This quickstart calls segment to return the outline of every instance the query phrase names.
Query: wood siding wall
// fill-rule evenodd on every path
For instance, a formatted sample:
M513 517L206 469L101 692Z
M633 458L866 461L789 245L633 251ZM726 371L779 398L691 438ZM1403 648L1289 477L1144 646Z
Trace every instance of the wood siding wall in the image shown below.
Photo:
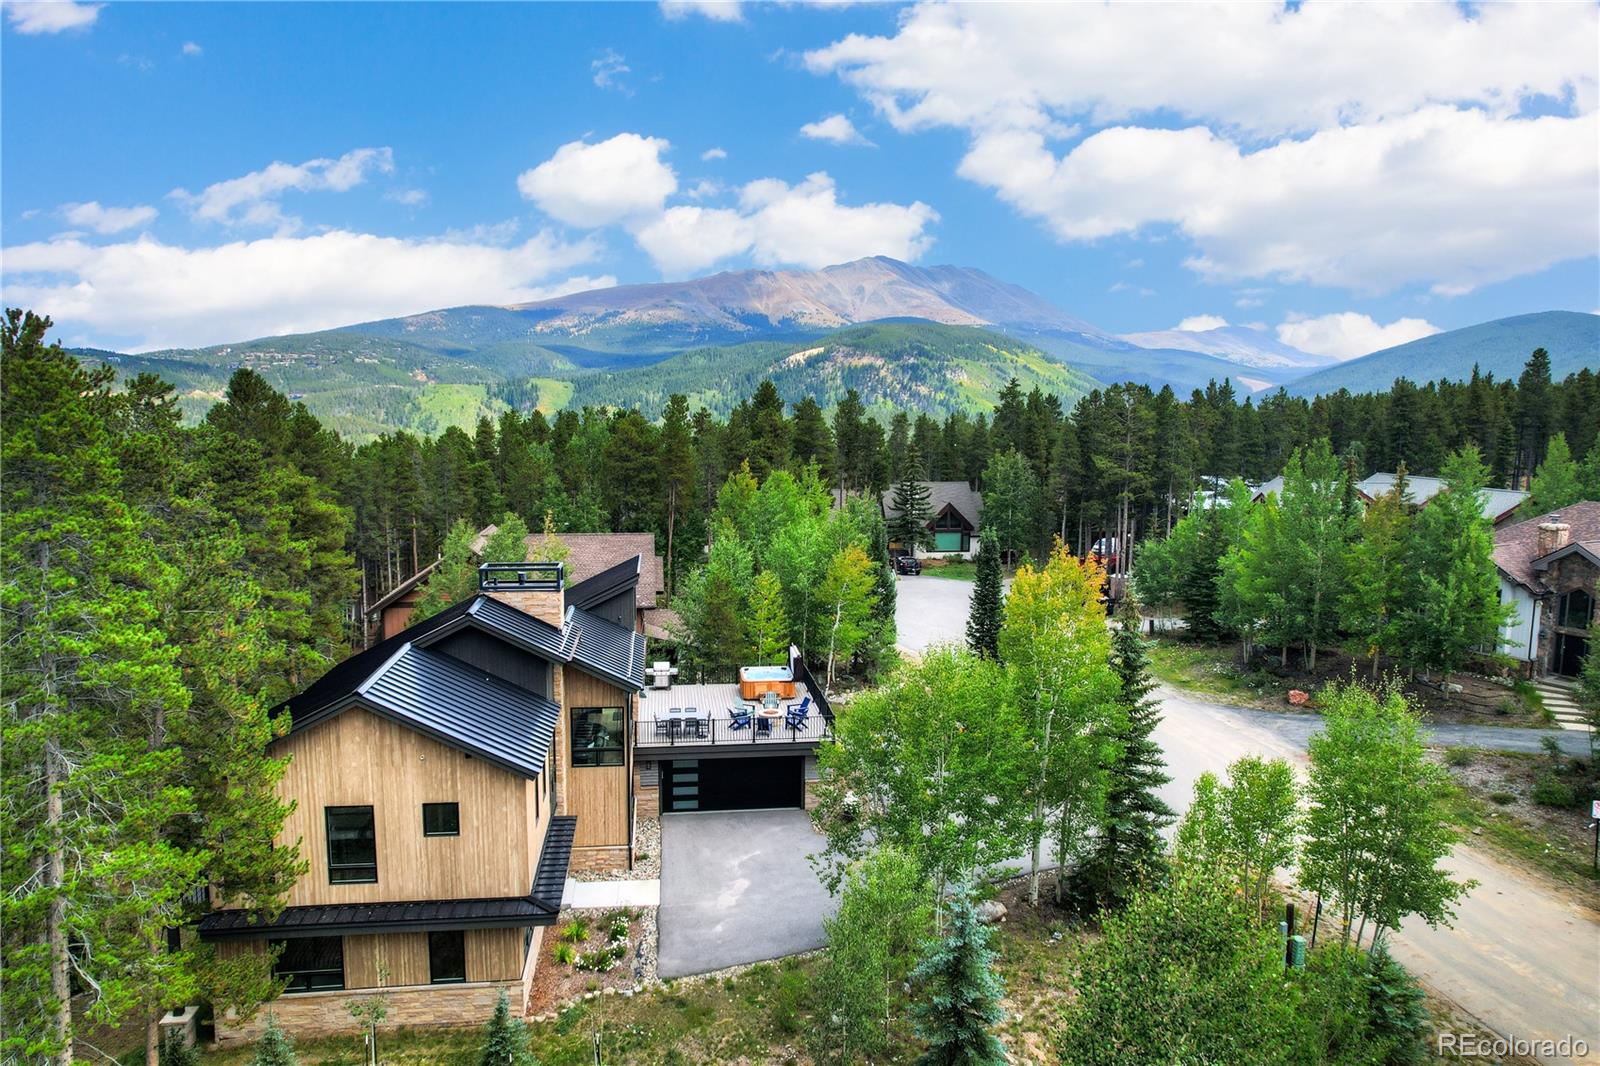
M285 846L298 840L309 869L290 893L289 905L465 898L527 894L544 830L529 831L528 780L360 709L352 709L280 742L279 751L293 756L279 791L297 804L278 839ZM376 883L329 884L324 807L371 804L376 823L378 878ZM460 836L424 837L420 806L427 801L460 804Z
M571 710L576 707L623 707L625 730L631 730L631 701L628 694L611 684L569 666L563 670L563 726L559 736L558 758L567 779L561 812L578 817L574 842L577 847L601 845L626 846L631 842L629 805L633 737L624 733L624 764L611 767L576 767L571 764L570 735Z
M387 967L387 977L380 986L390 988L431 984L427 932L347 936L343 938L345 990L380 988L379 967ZM517 980L525 971L523 949L526 930L522 928L464 930L467 982ZM224 959L265 952L265 940L230 940L218 943L218 956Z

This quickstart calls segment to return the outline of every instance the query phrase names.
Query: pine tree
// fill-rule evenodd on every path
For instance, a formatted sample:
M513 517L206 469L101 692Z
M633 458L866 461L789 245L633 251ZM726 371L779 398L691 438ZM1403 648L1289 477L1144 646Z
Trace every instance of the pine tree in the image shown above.
M1172 780L1165 772L1161 748L1150 736L1161 719L1158 703L1149 697L1155 686L1149 675L1148 648L1138 632L1139 616L1131 596L1125 599L1118 625L1114 632L1111 662L1121 684L1119 699L1127 719L1114 736L1121 750L1111 766L1103 816L1093 852L1086 865L1087 887L1102 906L1121 906L1140 882L1162 858L1161 829L1173 821L1175 813L1157 794L1161 786Z
M996 954L990 946L990 930L979 919L965 885L944 903L944 935L932 942L910 978L921 997L911 1008L916 1032L929 1046L916 1061L919 1066L999 1066L1007 1061L1004 1048L992 1029L1005 1018L1001 1000L1004 993L1003 982L994 969Z
M931 518L930 491L923 475L921 458L914 444L907 444L899 466L898 477L890 510L893 512L887 523L889 539L898 543L902 551L913 555L918 548L927 549L934 546L933 532L927 527Z
M1003 614L1003 592L999 550L983 538L976 560L976 577L971 598L971 608L967 625L967 644L976 653L989 659L997 659L999 655L999 638Z
M534 1060L530 1047L529 1034L522 1019L511 1017L508 995L503 988L499 993L492 1016L486 1026L484 1043L479 1059L480 1066L533 1066Z
M292 1039L280 1026L275 1014L268 1013L264 1031L254 1050L251 1066L298 1066L299 1062Z

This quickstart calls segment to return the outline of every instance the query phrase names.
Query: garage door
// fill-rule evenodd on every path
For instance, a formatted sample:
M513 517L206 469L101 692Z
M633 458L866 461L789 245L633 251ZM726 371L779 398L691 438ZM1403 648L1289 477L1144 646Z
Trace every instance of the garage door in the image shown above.
M662 810L668 812L741 810L798 807L803 806L803 756L798 756L671 760L662 764Z

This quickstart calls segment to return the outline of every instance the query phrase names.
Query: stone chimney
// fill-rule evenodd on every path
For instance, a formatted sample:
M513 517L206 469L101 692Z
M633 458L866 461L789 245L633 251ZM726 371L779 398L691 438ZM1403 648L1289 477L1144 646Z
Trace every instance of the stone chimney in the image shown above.
M1570 538L1570 525L1560 520L1559 515L1552 515L1538 526L1535 558L1541 558L1567 545Z
M564 565L560 562L530 562L526 563L484 563L479 568L479 591L514 608L559 628L563 625L565 612L564 593Z

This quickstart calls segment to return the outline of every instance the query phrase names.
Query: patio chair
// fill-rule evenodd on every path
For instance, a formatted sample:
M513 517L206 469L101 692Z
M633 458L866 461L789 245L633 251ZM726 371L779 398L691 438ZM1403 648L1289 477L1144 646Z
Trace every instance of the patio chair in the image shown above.
M752 722L752 713L750 707L742 707L732 711L730 717L730 731L740 731L751 728Z
M808 694L800 703L787 705L786 724L789 729L798 732L804 729L808 720L811 698Z
M692 733L700 739L706 739L709 735L709 716L701 717L697 707L690 706L683 709L683 728L686 733Z
M680 713L680 708L670 708L666 713L668 717L656 717L655 722L655 736L660 737L671 737L676 731L677 717Z

